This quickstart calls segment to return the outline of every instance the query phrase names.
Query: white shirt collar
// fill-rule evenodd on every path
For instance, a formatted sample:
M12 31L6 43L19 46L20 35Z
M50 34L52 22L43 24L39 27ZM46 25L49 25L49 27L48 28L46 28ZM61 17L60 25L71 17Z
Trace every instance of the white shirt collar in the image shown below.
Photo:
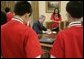
M71 22L68 27L77 26L81 26L81 21L74 21L76 22Z
M23 20L19 17L17 16L15 16L11 19L14 20L21 22L23 25Z

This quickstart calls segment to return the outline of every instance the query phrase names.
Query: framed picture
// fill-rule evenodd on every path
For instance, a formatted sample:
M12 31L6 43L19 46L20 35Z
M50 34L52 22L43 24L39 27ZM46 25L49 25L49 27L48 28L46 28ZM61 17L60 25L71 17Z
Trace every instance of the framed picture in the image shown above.
M61 2L62 1L46 1L46 12L49 13L54 12L54 9L57 8L58 8L60 12Z

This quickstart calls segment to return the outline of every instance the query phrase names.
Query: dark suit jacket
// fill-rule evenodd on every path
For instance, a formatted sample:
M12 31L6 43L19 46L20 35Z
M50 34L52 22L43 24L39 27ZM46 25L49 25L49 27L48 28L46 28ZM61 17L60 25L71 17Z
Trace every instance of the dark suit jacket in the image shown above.
M46 31L47 29L42 25L44 24L42 24L38 21L33 24L33 28L36 32L38 34L42 34L42 30Z

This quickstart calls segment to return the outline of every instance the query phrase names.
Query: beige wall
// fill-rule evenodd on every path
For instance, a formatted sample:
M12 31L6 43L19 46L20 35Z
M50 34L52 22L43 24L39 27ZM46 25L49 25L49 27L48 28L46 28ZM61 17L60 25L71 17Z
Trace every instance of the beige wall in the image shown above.
M67 20L66 13L66 3L67 5L68 1L61 1L61 13L60 13L62 17L63 22L65 20Z
M45 22L50 21L50 17L52 13L46 13L46 1L39 1L39 17L41 15L45 15L46 17L46 18ZM68 1L61 1L61 12L60 13L62 17L63 22L65 20L67 20L66 13L66 9L65 8ZM45 24L45 23L44 22L44 24Z

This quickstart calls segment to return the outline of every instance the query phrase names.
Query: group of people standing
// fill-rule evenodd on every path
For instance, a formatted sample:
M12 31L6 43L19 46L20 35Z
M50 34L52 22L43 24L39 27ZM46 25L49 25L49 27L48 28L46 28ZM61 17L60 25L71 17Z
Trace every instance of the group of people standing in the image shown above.
M42 24L45 18L45 16L42 16L40 17L38 22L34 24L36 26L34 27L33 25L33 29L30 27L26 25L29 20L30 17L32 13L32 8L30 3L26 1L19 1L15 4L14 8L14 12L13 16L14 15L11 19L9 18L8 20L11 20L6 23L1 25L1 57L4 58L40 58L43 53L44 55L44 52L41 47L38 37L37 33L41 33L43 32L37 30L42 30L46 31L47 29L43 27L43 24ZM53 44L53 46L50 51L50 54L51 58L83 58L83 25L81 24L81 20L83 17L83 2L81 1L71 1L67 3L66 8L68 20L70 23L68 27L68 28L63 30L58 33L56 38ZM57 22L52 25L52 27L57 29L58 27L59 21L61 21L61 15L59 14L59 10L57 9L55 9L53 15L52 13L51 19L53 22ZM2 14L1 12L1 17L3 17ZM6 19L4 18L2 19L0 20L2 20ZM4 16L6 16L5 14ZM5 20L4 22L6 22ZM38 27L39 25L39 29Z

